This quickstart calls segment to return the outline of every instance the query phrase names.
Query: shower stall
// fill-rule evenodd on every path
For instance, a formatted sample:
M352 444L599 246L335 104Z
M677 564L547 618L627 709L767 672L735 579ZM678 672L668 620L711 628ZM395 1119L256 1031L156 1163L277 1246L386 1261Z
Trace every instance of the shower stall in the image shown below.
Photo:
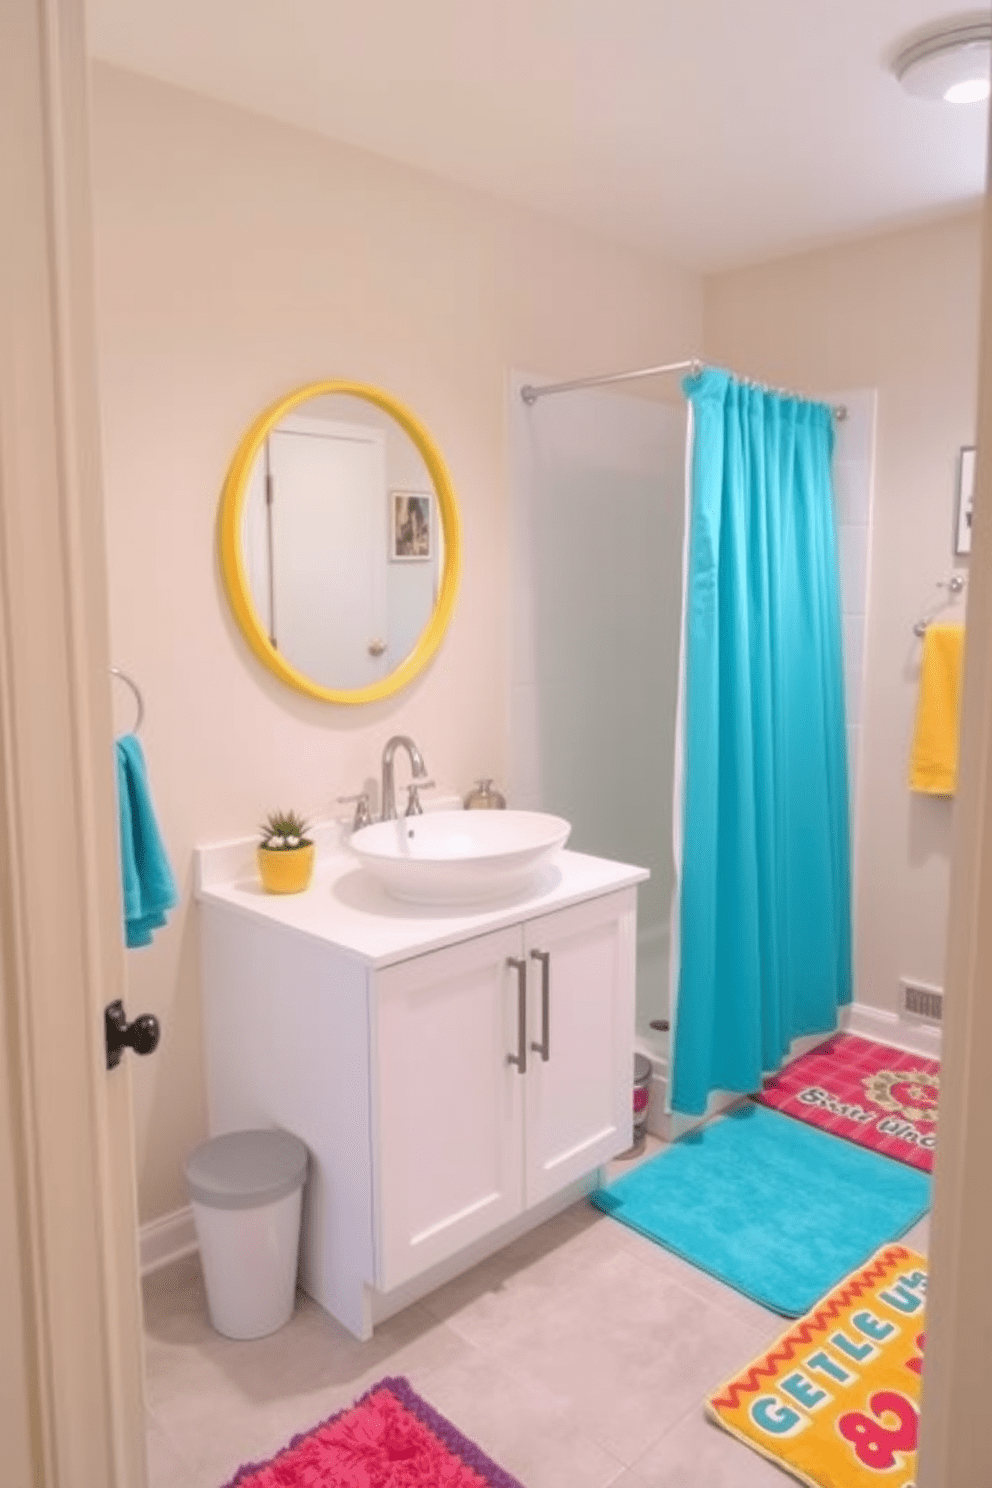
M700 365L684 363L602 381L623 383L622 389L559 383L562 395L525 402L521 391L536 379L520 375L511 380L509 413L512 502L513 633L511 659L509 785L513 805L561 813L572 822L571 848L645 866L652 876L639 892L637 978L637 1044L653 1063L655 1104L669 1075L670 966L674 872L672 819L682 610L687 410L674 377L650 384L667 402L637 395L632 378ZM832 463L842 611L851 829L855 833L871 516L876 395L868 389L835 394L835 445Z
M652 876L639 890L637 981L637 1042L659 1073L667 1067L668 1035L657 1027L669 1018L670 925L673 887L672 799L682 595L686 409L681 397L673 404L624 393L583 390L525 405L519 392L531 379L520 375L511 386L511 448L514 533L509 785L512 805L560 813L572 823L570 848L648 867Z

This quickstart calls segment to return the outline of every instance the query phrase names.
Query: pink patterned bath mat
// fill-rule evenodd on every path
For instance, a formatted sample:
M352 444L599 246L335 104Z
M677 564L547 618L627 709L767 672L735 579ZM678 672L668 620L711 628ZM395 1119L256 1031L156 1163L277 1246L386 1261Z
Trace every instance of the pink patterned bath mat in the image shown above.
M352 1406L300 1436L265 1463L242 1466L226 1488L470 1488L523 1488L519 1482L495 1463L412 1390L406 1378L384 1378Z
M930 1173L936 1141L940 1070L940 1062L842 1032L790 1064L765 1082L763 1091L753 1098L786 1114Z

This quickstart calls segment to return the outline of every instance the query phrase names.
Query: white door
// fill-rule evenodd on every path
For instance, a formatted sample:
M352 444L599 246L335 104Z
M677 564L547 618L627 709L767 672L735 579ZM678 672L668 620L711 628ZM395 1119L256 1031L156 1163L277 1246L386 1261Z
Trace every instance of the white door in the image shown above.
M81 0L5 0L0 9L0 140L0 186L5 210L4 248L0 258L0 698L0 1333L0 1406L4 1484L54 1488L141 1488L146 1479L132 1122L127 1064L108 1073L103 1052L103 1006L123 995L124 960L117 858L102 490L100 485L88 182L87 70Z
M525 1077L510 1060L521 1044L521 936L519 927L487 935L408 961L375 974L373 996L374 1127L377 1285L386 1291L449 1256L518 1214L523 1206L522 1112Z
M347 690L368 686L392 669L396 661L382 645L386 638L386 465L384 436L381 429L299 417L284 420L267 441L271 524L270 639L292 666L326 688Z
M528 1207L555 1193L631 1144L636 920L635 890L626 890L531 921L524 926L524 946L529 975L528 1040L530 1045L526 1095L525 1200Z

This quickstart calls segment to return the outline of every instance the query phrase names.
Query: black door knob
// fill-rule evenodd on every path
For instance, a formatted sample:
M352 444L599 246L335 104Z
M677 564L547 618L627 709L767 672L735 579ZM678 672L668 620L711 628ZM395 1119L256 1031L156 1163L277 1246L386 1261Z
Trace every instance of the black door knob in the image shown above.
M128 1025L122 1001L116 1000L105 1008L106 1059L108 1070L118 1066L125 1047L130 1047L139 1055L149 1054L157 1047L160 1036L160 1026L157 1018L150 1014L141 1015Z

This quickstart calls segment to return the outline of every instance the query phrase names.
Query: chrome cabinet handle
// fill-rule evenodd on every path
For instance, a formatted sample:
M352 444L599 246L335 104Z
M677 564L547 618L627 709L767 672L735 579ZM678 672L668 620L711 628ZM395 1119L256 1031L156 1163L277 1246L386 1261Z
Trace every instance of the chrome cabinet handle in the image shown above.
M550 1056L550 953L534 949L530 952L531 957L541 963L542 971L542 1038L540 1043L532 1042L530 1046L532 1050L540 1054L543 1061L548 1063Z
M507 965L516 969L518 982L518 1053L507 1055L507 1063L517 1065L519 1074L525 1075L527 1066L526 1013L526 995L527 991L526 980L527 962L522 959L509 957Z

